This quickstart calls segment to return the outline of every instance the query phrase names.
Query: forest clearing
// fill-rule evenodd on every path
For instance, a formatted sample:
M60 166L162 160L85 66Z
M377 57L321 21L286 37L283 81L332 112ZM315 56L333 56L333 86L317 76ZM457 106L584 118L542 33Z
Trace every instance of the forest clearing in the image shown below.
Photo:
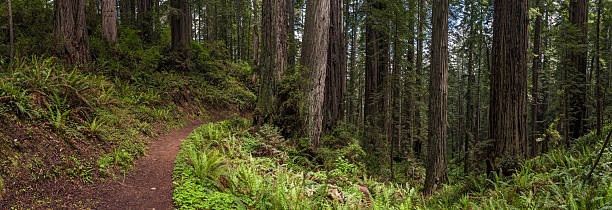
M9 0L0 0L0 209L612 209L612 0Z

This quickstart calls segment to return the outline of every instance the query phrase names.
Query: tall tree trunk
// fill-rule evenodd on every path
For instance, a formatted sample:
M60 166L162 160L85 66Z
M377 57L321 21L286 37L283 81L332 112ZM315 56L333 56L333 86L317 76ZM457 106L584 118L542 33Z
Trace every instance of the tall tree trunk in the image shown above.
M150 43L152 41L153 31L153 26L151 10L152 10L153 4L152 0L139 0L138 15L139 29L140 27L141 32L141 36L146 43ZM200 18L198 13L198 15L198 21ZM199 27L198 29L198 33L200 31Z
M329 13L330 22L328 48L327 65L325 91L325 98L324 105L325 109L324 114L324 123L323 132L330 132L337 122L343 120L344 103L343 103L346 84L346 51L343 46L345 46L343 22L343 7L342 0L330 0L330 8Z
M597 10L596 29L595 44L595 48L596 60L595 58L596 66L596 95L595 97L597 101L596 106L596 126L597 136L601 136L602 132L603 122L602 116L603 106L603 102L602 98L603 98L601 90L601 79L600 48L600 33L601 11L601 0L599 0L597 4ZM611 63L607 65L612 65Z
M469 173L470 144L473 142L474 130L473 122L474 118L474 106L473 95L472 90L474 85L473 64L473 55L472 48L473 44L470 43L468 49L467 76L468 82L467 82L465 98L466 102L465 125L464 133L465 137L464 144L464 173ZM471 34L470 37L474 37Z
M448 182L447 169L446 147L447 121L446 113L447 105L447 98L448 58L448 0L434 0L432 7L432 33L431 64L429 88L430 95L429 98L429 131L428 152L427 156L425 188L424 189L425 194L430 195L437 189Z
M351 104L350 103L348 113L350 113L351 117L350 121L356 126L360 125L359 120L359 116L360 104L359 97L361 88L358 84L360 80L360 77L357 68L357 58L356 54L357 40L357 30L358 30L356 22L357 22L357 11L356 13L357 8L356 3L352 3L353 13L350 19L351 34L350 55L350 72L351 72L350 76L350 80L352 84L350 86L351 91L357 91L356 95L358 100L356 101L351 98L355 96L355 94L351 95L351 97L348 101L352 103L355 102L357 103ZM353 108L358 107L355 109Z
M288 66L295 66L296 55L297 53L297 49L295 37L295 14L294 7L295 9L294 2L296 0L286 0L286 4L287 12L286 10L287 18L287 31L288 49L288 53L287 60Z
M303 65L310 73L310 86L308 92L308 134L314 147L317 148L320 143L320 137L322 130L322 124L323 116L322 111L324 100L324 93L326 82L326 77L325 73L327 68L328 54L328 44L330 28L330 1L326 0L308 0L306 8L306 19L304 31L304 46L301 60Z
M567 142L567 145L571 144L571 139L575 139L583 135L585 130L585 123L586 107L585 102L587 94L586 82L587 52L587 27L588 5L586 0L570 0L570 16L569 14L570 23L580 31L575 38L577 39L579 45L570 51L570 54L568 59L570 63L568 78L571 78L568 94L569 108L569 120L568 124L569 128L569 137Z
M8 0L9 26L9 30L10 48L9 67L12 71L13 70L14 58L14 39L13 20L12 9L11 0Z
M492 53L491 76L490 113L489 115L490 137L495 147L489 169L497 169L495 158L503 158L512 162L504 165L503 172L507 173L519 166L517 161L524 158L527 153L527 68L528 22L528 13L527 0L497 0L494 4L493 43Z
M179 56L182 61L180 62L188 63L189 61L190 52L191 32L192 27L190 7L189 4L189 0L170 0L171 7L177 10L177 12L172 14L170 20L171 34L172 44L172 48Z
M426 21L425 2L424 0L418 0L417 7L418 18L419 20L417 26L417 44L416 67L416 78L415 82L416 90L415 88L416 95L414 105L414 115L412 123L415 129L413 137L415 141L411 141L410 144L414 155L418 157L421 150L420 145L422 145L421 140L422 130L421 121L421 117L422 113L421 109L424 103L423 92L423 83L421 78L423 77L423 38L424 40L423 28ZM416 148L417 144L420 147Z
M259 90L258 103L258 114L262 121L258 120L258 124L274 122L277 109L277 86L286 67L287 46L286 43L286 29L285 0L263 0L262 5L262 18L261 22L262 28L262 39L261 48L263 49L260 64L260 73L261 85Z
M542 16L540 10L536 16L534 25L533 50L532 78L533 89L532 90L533 103L531 108L532 114L531 118L532 122L531 135L531 157L537 156L537 140L536 142L538 132L537 129L537 119L539 92L538 88L539 84L538 77L538 72L540 69L541 56L540 51L541 22ZM543 7L540 6L540 0L536 0L536 8L542 9Z
M474 53L475 31L476 16L474 1L468 1L466 6L469 8L469 15L466 16L469 18L468 24L469 23L468 47L467 74L467 82L465 98L466 100L466 105L465 124L466 128L464 130L465 139L464 146L464 173L467 174L469 173L470 163L470 146L473 142L474 137L475 133L474 118L474 99L472 90L474 86L475 81L474 74L474 59L473 57Z
M103 31L102 35L104 40L111 43L115 43L117 40L117 19L116 4L116 0L102 0L102 31Z
M257 65L259 65L259 48L258 50L259 44L259 36L258 25L260 21L258 17L259 12L258 11L258 6L257 1L259 0L253 0L253 7L254 21L255 19L253 26L253 62Z
M60 39L59 48L63 56L64 56L68 63L84 63L90 60L88 37L86 30L85 0L55 0L54 35Z

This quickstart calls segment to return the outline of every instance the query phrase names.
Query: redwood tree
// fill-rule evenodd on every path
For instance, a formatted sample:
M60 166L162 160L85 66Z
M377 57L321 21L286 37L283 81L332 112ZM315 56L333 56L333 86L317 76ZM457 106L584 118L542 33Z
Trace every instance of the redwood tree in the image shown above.
M277 111L277 86L286 67L287 63L287 43L286 34L287 36L286 15L285 0L262 0L262 15L261 24L262 28L261 41L261 55L259 63L260 71L260 79L261 83L258 92L258 96L256 120L258 124L265 123L269 123L273 122Z
M432 23L432 32L431 63L429 90L429 133L428 150L426 166L425 194L430 194L443 184L448 182L447 169L446 147L447 121L447 103L448 87L447 83L448 73L448 0L433 0Z
M531 156L534 157L537 155L537 141L536 143L537 135L537 120L539 89L538 72L540 69L541 60L540 51L541 22L542 18L541 11L539 11L535 19L534 24L533 51L532 74L532 85L533 83L532 96L533 100L531 108L531 121L531 133L530 137L531 141ZM542 8L540 5L540 0L536 0L536 8Z
M171 34L172 44L172 48L182 60L182 62L187 63L189 58L190 50L191 34L192 36L191 29L192 26L190 8L189 4L189 0L172 0L170 1L172 9L173 8L177 10L171 14L170 20Z
M68 63L84 63L90 60L89 44L88 35L86 29L86 16L85 12L86 5L85 0L56 0L54 3L55 8L54 27L54 34L61 41L58 47Z
M104 40L108 42L113 43L117 41L117 19L116 4L116 0L102 0L102 36Z
M567 106L568 128L568 137L566 138L566 142L569 146L571 139L574 139L584 135L585 130L586 102L587 88L586 88L587 50L587 27L588 5L586 0L570 0L569 11L569 22L579 32L571 37L577 41L577 45L571 47L566 59L569 63L567 67L567 82L566 91L568 102Z
M497 170L496 158L501 158L512 161L504 165L505 172L509 172L519 164L515 161L525 157L527 149L527 76L528 18L528 11L527 0L496 0L494 6L493 37L491 73L491 85L489 119L489 139L493 140L494 149L488 163L488 170Z
M326 82L326 77L325 73L327 68L328 58L328 41L330 29L330 1L326 0L308 0L306 8L306 20L305 24L302 56L301 60L303 65L310 73L310 83L308 93L308 134L315 148L320 144L320 137L322 129L324 93Z
M330 3L329 16L330 20L329 33L327 66L324 105L324 131L329 132L337 122L342 120L344 116L344 103L343 103L346 84L346 57L343 14L343 4L342 0L331 0Z

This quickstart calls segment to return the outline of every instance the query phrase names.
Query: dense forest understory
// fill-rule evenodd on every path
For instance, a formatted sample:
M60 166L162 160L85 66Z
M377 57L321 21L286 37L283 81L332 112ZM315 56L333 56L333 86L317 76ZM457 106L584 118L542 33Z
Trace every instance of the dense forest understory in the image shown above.
M612 208L612 46L612 2L606 0L195 0L0 0L0 209L172 209L604 209Z

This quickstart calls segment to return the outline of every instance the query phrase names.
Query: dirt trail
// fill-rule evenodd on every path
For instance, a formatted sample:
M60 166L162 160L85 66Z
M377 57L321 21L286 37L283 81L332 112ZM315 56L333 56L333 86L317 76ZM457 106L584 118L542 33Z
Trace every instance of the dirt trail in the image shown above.
M97 197L101 199L95 208L104 209L173 209L172 190L172 173L174 166L175 157L179 150L182 140L186 138L200 123L194 123L164 136L159 137L151 144L150 149L145 156L136 161L133 171L126 176L124 180L120 178L107 183L104 188Z
M172 192L173 194L172 174L175 158L180 148L182 141L197 127L204 123L199 122L188 125L179 130L174 131L166 135L158 137L152 141L148 152L135 163L133 170L126 175L115 180L106 181L88 189L84 189L79 195L72 195L94 202L92 208L97 209L173 209ZM210 122L214 122L222 120L226 118L227 114L223 114L214 117Z

